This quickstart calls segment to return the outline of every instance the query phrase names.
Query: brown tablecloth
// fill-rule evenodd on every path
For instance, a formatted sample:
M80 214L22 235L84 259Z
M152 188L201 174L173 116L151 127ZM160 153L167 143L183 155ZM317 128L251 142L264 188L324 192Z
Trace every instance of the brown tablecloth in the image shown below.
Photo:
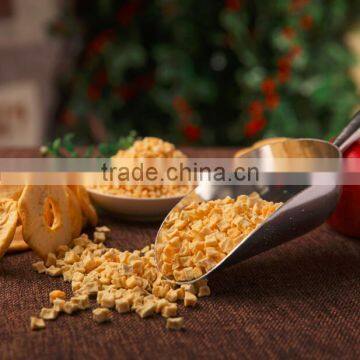
M210 279L211 297L202 299L196 308L188 309L181 307L180 312L185 318L186 329L182 331L167 331L163 317L156 317L142 320L135 314L113 314L113 321L106 324L97 324L92 320L90 311L71 316L63 315L53 322L47 322L46 330L34 332L29 329L29 319L31 315L37 315L42 306L48 306L48 293L54 289L63 289L70 294L69 283L33 272L30 264L38 259L32 252L7 255L0 261L0 300L2 314L0 318L0 359L46 359L85 358L89 359L110 358L142 358L146 359L167 358L246 358L251 359L274 358L300 358L359 359L360 352L360 241L344 237L335 233L325 225L311 233L214 275ZM158 224L124 222L106 215L101 217L101 223L112 227L112 240L107 244L122 249L135 249L150 243L154 240Z

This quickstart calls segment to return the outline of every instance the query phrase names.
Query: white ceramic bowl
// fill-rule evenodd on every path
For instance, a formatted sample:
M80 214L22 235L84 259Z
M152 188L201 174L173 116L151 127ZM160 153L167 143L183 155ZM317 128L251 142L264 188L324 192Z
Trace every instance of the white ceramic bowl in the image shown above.
M88 188L89 194L95 204L109 212L125 219L140 221L155 221L164 219L168 212L185 196L180 196L154 199L150 198L141 198L121 197L116 195L104 193L94 189Z

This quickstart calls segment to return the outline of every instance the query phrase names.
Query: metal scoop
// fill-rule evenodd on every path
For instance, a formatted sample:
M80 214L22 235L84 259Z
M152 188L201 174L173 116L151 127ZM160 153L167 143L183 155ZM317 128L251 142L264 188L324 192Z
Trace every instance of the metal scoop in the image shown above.
M321 225L329 216L335 208L339 198L341 187L336 181L328 185L286 185L282 186L272 185L216 185L210 182L202 182L188 195L179 202L171 211L161 226L156 237L155 248L156 258L158 257L157 244L162 232L163 225L174 209L181 209L193 201L205 201L221 199L227 196L234 198L242 194L249 194L255 191L259 193L263 199L276 202L283 202L282 206L236 246L223 260L201 277L187 282L177 282L180 284L191 283L208 276L213 272L237 263L268 250L302 235ZM291 167L291 158L322 158L335 160L341 167L342 152L356 140L360 138L360 113L359 111L332 144L326 141L311 139L292 139L263 146L243 154L242 158L253 158L266 159L267 171L276 170L271 168L272 162L268 159L283 158L289 158L289 167Z

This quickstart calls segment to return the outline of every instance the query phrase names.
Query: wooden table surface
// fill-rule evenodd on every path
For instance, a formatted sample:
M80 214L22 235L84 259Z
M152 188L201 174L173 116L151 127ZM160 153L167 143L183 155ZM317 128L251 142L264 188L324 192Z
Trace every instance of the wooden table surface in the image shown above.
M112 323L96 325L91 318L91 311L72 316L60 316L55 322L49 322L45 331L31 332L29 326L29 317L48 304L48 291L59 288L71 293L69 285L60 279L37 274L31 268L31 263L38 259L31 251L7 256L0 261L0 290L2 315L0 319L0 359L57 359L78 358L97 359L101 358L160 359L228 358L233 359L291 358L358 359L360 355L360 241L336 234L326 224L308 234L218 273L209 279L212 295L201 300L195 309L180 308L180 313L185 319L185 330L177 332L166 331L164 319L158 317L142 320L135 314L114 314ZM112 227L112 238L108 244L123 250L132 250L153 242L159 224L126 222L109 215L101 214L101 223ZM212 155L230 156L234 150L207 149L205 154ZM32 152L19 150L14 152L0 151L0 156L32 156ZM188 149L189 153L204 156L201 150Z

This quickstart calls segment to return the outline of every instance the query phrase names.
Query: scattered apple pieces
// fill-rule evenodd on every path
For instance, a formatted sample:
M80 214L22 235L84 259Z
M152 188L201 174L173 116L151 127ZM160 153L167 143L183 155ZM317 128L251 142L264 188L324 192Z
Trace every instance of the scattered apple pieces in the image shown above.
M55 320L57 317L59 313L58 311L53 308L42 308L40 314L40 318L44 319L45 320Z
M65 300L60 298L56 298L53 302L53 307L56 311L60 312L64 311L64 306L66 301Z
M96 322L101 323L106 322L111 320L111 312L109 309L105 308L96 308L98 309L94 309L92 313L93 313L93 318Z
M106 233L110 233L111 232L110 228L109 228L106 226L100 226L102 227L97 227L94 229L98 232Z
M35 317L32 316L30 319L30 324L31 330L40 330L45 328L46 327L45 322L43 319Z
M64 291L58 290L54 290L49 293L49 297L50 303L52 303L53 304L56 299L65 299L66 297L66 295Z
M43 261L39 261L37 262L32 264L32 268L39 273L43 273L47 270L46 269L45 265Z
M54 313L72 314L88 309L92 301L100 306L93 311L93 319L98 322L109 321L112 310L121 314L135 312L142 318L147 318L159 314L166 319L176 317L179 311L178 302L183 301L186 306L194 306L197 302L197 295L202 296L210 293L206 280L203 279L195 283L180 286L166 279L158 272L153 244L132 252L106 247L103 242L98 243L91 240L85 233L66 246L62 245L55 251L56 267L65 280L70 282L74 295L67 302L64 291L58 290L50 291L49 298ZM49 274L50 270L54 270L54 265L46 267L43 260L32 265L36 270ZM47 318L47 311L43 310L41 317ZM179 326L176 321L172 326Z
M169 329L174 330L178 330L182 329L184 325L184 321L183 317L178 317L176 318L168 318L166 322L166 328Z

